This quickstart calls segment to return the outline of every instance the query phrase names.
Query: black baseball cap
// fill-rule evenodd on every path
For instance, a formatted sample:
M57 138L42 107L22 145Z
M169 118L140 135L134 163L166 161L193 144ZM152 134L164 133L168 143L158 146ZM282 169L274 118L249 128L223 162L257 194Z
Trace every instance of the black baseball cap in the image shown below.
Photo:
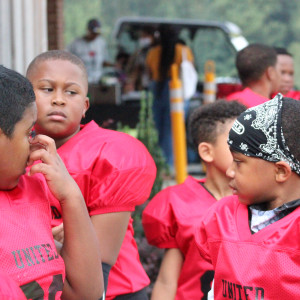
M94 33L100 33L101 23L98 19L91 19L90 21L89 19L87 26L88 30Z

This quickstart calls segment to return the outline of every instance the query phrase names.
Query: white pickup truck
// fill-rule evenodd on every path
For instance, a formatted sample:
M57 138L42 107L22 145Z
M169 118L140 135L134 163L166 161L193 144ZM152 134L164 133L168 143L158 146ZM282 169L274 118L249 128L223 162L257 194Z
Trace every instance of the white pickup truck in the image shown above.
M158 29L161 25L175 27L179 33L179 38L183 40L192 49L194 56L195 64L199 77L197 92L193 98L191 107L201 104L203 97L204 71L204 65L207 60L213 60L215 64L215 68L217 89L217 96L222 98L227 94L235 90L239 82L235 65L235 60L236 52L247 46L248 43L238 26L230 22L206 21L191 19L171 19L148 17L123 17L117 21L114 30L114 51L116 52L121 49L131 55L138 49L138 39L140 30L147 25ZM136 91L124 92L116 82L111 77L107 82L103 82L99 85L90 87L90 95L91 105L85 121L92 119L101 124L108 119L112 119L116 122L120 122L124 125L128 125L133 128L136 124L138 120L139 102L141 95L141 91Z

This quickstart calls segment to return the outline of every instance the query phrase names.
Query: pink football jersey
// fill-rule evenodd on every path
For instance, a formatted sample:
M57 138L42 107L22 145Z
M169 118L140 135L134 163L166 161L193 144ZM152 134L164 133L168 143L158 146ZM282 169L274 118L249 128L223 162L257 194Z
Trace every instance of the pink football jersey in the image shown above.
M22 291L16 282L11 278L7 275L0 273L0 300L25 300L27 299Z
M223 199L209 211L197 231L196 238L197 245L202 257L213 264L215 270L214 285L214 299L268 300L293 299L300 299L300 285L299 281L300 263L300 242L299 238L300 232L300 207L296 208L293 212L278 221L269 225L257 233L251 234L249 223L247 206L241 204L234 195Z
M47 188L43 181L38 180L38 176L29 177L25 175L20 178L18 186L14 189L10 191L0 191L1 203L1 212L0 249L0 259L1 263L0 272L4 273L11 277L21 288L28 299L59 299L62 292L65 273L64 264L62 259L57 253L52 234L51 227L51 214L47 194Z
M90 215L95 215L115 212L134 211L136 205L144 203L149 197L156 174L156 166L146 147L138 140L126 134L111 130L101 128L93 121L81 127L81 131L74 136L57 150L68 170L79 186L83 194ZM142 289L150 283L149 279L140 262L137 246L134 239L131 219L116 263L110 271L106 300L113 299L116 295L131 293ZM51 225L56 226L62 222L60 205L54 198L51 204L53 221Z
M200 297L206 296L210 289L210 285L213 277L212 265L201 258L194 241L194 225L200 222L201 218L206 212L208 208L217 202L215 198L201 185L205 182L205 179L197 180L189 176L184 183L166 188L157 194L148 204L143 213L142 221L146 237L149 243L160 248L177 248L184 254L184 261L179 278L177 291L176 300L191 299L203 299Z
M235 100L239 101L240 102L249 108L263 103L271 99L269 99L258 94L254 92L249 88L246 88L241 91L236 92L226 97L226 100L230 101Z

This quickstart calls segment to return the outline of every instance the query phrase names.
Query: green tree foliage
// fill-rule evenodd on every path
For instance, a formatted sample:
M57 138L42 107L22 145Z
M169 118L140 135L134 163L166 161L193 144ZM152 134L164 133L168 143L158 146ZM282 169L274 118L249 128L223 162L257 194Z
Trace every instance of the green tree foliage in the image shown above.
M150 200L162 189L163 183L163 175L167 172L168 168L161 150L158 143L158 133L155 127L152 110L152 104L153 98L151 93L143 92L141 99L141 106L139 114L139 121L137 125L137 137L146 147L154 160L157 169L157 173L156 178L153 185L149 199ZM144 234L141 222L141 218L142 212L145 206L148 202L148 201L142 206L136 207L133 217L135 221L134 225L135 231L135 236L143 238Z
M180 0L171 0L167 1L155 0L84 0L64 0L65 32L65 43L67 44L73 39L84 33L87 20L93 17L99 17L103 23L102 31L113 52L115 43L113 35L113 29L117 19L124 16L149 16L171 18L180 18L204 20L230 21L237 24L242 30L244 35L251 43L256 42L260 42L275 46L286 47L294 55L296 71L296 84L300 88L300 20L299 16L300 12L300 1L274 0L188 0L184 1ZM219 49L221 57L222 56L221 49ZM216 47L221 47L217 43ZM111 58L115 56L111 53Z
M168 168L161 150L158 143L158 133L155 127L153 116L152 107L153 97L151 93L143 92L141 100L141 108L139 114L139 122L137 125L137 137L147 148L154 160L157 168L157 174L150 196L150 200L157 193L161 190L163 183L163 173L166 173L167 168Z
M138 139L145 145L155 162L157 170L157 175L154 183L148 200L150 200L162 189L163 183L163 174L168 173L168 166L165 161L162 151L158 143L158 133L155 127L152 110L152 105L153 97L150 92L143 92L141 99L141 107L139 113L139 121L136 128L137 132L136 137ZM136 208L134 213L133 213L135 233L135 237L143 237L143 230L141 222L141 215L144 208L148 202L143 205ZM129 126L124 126L120 123L118 123L117 130L130 134L132 130Z

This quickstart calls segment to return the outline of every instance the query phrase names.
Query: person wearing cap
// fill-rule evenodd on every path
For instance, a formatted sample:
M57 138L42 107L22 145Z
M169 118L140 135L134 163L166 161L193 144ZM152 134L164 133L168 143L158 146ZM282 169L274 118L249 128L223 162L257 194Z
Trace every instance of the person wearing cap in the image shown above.
M103 67L108 66L115 66L108 61L108 55L106 42L103 37L100 36L101 30L101 22L95 18L88 21L87 26L87 32L84 36L77 38L69 45L68 44L67 50L74 54L83 60L87 70L89 83L98 83L100 79L103 74Z

